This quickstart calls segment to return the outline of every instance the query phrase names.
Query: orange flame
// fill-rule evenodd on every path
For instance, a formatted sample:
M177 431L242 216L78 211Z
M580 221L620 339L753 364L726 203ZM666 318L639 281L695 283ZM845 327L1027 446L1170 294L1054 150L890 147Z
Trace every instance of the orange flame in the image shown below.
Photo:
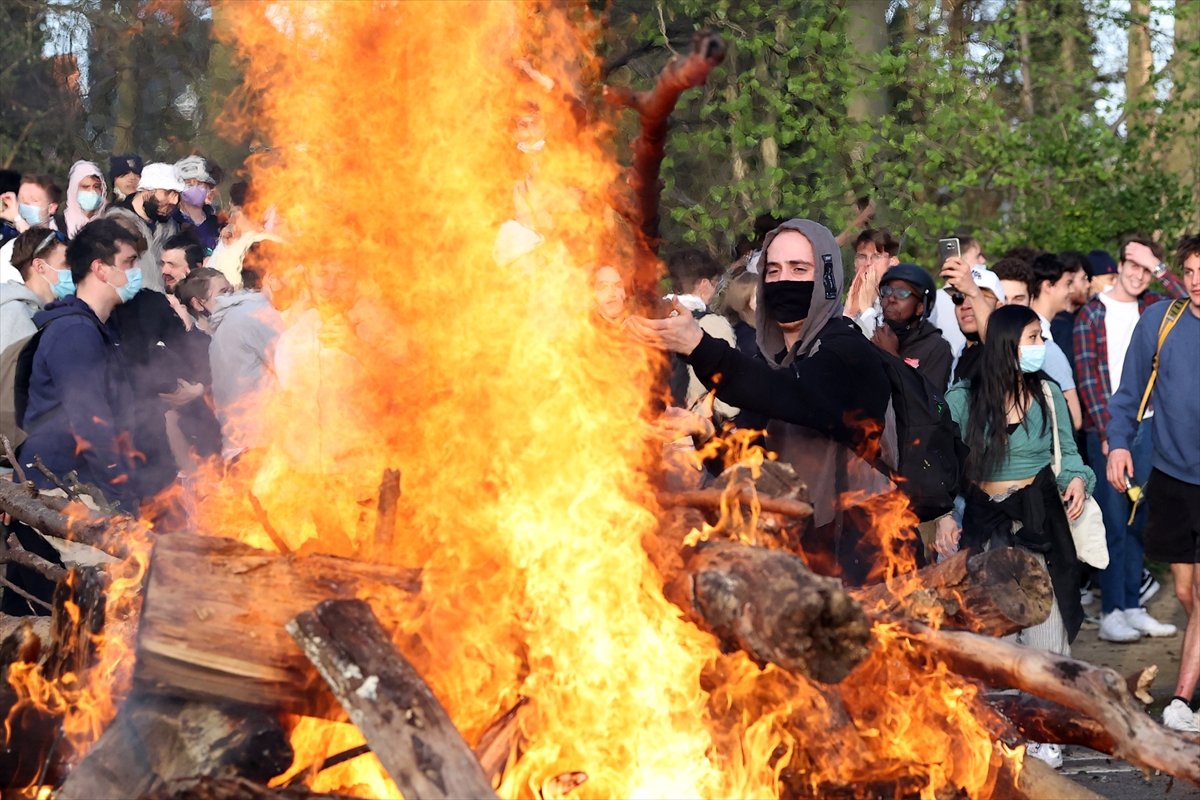
M943 675L933 682L896 666L898 645L885 643L861 669L864 704L872 681L885 681L889 710L865 729L846 728L844 749L792 738L838 713L831 695L797 677L718 653L714 639L679 619L640 543L656 524L648 472L654 453L639 436L657 359L590 316L592 267L633 253L632 234L611 211L620 172L610 145L612 126L581 114L599 77L590 49L597 25L584 8L528 3L364 3L274 2L223 4L217 16L247 60L246 83L261 90L258 126L274 148L253 165L254 213L273 216L285 243L266 280L289 325L276 346L276 387L254 413L267 442L208 485L197 509L203 530L271 549L274 536L290 547L361 555L372 551L371 506L384 468L401 469L404 489L394 562L423 566L424 585L419 603L389 618L406 650L469 741L522 695L531 699L521 725L524 743L497 787L503 796L539 796L563 773L585 772L588 779L574 794L623 797L774 796L802 750L818 780L860 777L879 764L927 782L926 797L945 784L973 789L985 783L994 750L965 710L970 688ZM297 768L357 742L356 733L307 719L296 727ZM358 758L318 778L316 786L378 796L395 792L374 763ZM535 107L546 147L517 149ZM905 725L925 728L929 742L918 742ZM520 247L503 239L517 229Z

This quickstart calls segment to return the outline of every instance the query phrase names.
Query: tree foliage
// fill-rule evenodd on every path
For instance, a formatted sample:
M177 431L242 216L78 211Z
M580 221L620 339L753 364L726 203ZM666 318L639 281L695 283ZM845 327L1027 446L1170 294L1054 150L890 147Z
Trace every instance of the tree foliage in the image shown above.
M630 40L655 42L655 49L613 73L613 80L647 82L668 57L667 47L684 48L690 31L679 22L716 29L729 40L733 52L704 90L686 97L677 112L665 171L668 238L700 243L726 256L759 214L812 216L837 230L853 216L853 200L868 195L881 207L875 222L899 233L906 257L929 263L935 239L953 232L976 232L993 251L1023 242L1054 250L1113 246L1121 236L1134 231L1157 232L1170 239L1195 221L1195 172L1170 165L1159 155L1196 130L1181 122L1196 114L1195 98L1168 81L1200 73L1196 47L1177 46L1173 63L1193 66L1152 75L1149 88L1115 125L1099 116L1096 102L1109 96L1114 79L1099 75L1094 63L1096 11L1082 0L979 2L968 0L810 3L803 0L664 0L615 5L609 55L628 49ZM865 29L861 14L877 14L878 30ZM1117 25L1146 24L1124 15Z

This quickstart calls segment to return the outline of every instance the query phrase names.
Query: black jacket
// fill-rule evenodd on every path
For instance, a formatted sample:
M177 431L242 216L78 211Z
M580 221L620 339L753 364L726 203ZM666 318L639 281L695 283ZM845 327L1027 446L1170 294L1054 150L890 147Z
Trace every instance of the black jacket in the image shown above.
M942 392L948 388L953 361L952 350L939 329L927 320L921 320L916 326L899 335L900 344L899 351L900 357L928 378L935 388Z

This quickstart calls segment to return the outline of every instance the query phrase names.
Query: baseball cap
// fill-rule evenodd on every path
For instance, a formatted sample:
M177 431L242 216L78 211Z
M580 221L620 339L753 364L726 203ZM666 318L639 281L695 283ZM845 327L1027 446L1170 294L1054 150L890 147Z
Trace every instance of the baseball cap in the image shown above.
M978 287L982 289L987 289L993 292L999 302L1006 302L1006 296L999 278L992 270L982 266L973 266L971 270L972 277Z
M187 188L176 175L173 165L160 162L145 165L138 186L138 191L158 189L181 192Z
M1115 274L1118 270L1118 266L1115 260L1107 251L1100 249L1094 249L1088 253L1086 257L1091 268L1091 277L1109 274Z

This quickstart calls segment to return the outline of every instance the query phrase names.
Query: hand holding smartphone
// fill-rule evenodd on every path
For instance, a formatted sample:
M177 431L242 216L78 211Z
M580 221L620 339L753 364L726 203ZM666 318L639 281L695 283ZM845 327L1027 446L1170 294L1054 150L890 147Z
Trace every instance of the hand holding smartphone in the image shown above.
M950 258L961 258L961 245L960 241L957 237L938 239L938 250L940 263L943 264Z

